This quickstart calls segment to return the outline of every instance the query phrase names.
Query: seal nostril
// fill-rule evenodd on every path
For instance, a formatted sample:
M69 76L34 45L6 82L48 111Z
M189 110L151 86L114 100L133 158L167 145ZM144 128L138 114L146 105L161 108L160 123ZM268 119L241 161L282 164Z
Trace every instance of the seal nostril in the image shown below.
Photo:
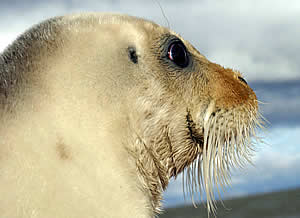
M247 85L248 85L248 84L245 79L239 76L238 78L239 80Z

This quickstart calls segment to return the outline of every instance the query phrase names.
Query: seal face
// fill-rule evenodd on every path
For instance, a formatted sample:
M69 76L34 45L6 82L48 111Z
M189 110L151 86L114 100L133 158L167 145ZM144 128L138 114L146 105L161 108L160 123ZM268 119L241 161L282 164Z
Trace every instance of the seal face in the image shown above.
M224 185L229 183L230 165L243 165L245 160L249 160L251 148L250 136L255 136L255 128L260 122L258 117L256 96L239 73L210 62L187 42L179 36L173 33L161 34L159 39L154 40L153 49L157 59L150 62L158 61L160 81L160 85L149 89L149 93L145 92L137 102L143 102L145 118L139 123L143 123L138 132L147 151L152 153L150 160L154 162L152 167L158 172L158 187L153 188L152 196L160 196L157 190L165 188L170 178L186 170L185 187L192 197L196 190L204 189L207 195L208 209L214 211L213 203L214 199L212 189L214 183L219 190L219 184L223 189ZM151 172L146 176L150 177L155 172Z
M0 189L9 200L16 195L21 196L16 206L18 210L12 210L0 204L0 210L8 217L26 217L31 214L47 217L55 215L59 217L106 216L125 217L150 217L159 212L162 195L172 177L184 172L185 189L193 197L194 193L204 190L207 197L208 211L215 211L212 186L221 187L230 183L230 167L242 165L250 158L252 147L251 137L255 136L256 128L261 123L256 96L240 73L211 62L200 53L188 42L172 31L146 20L124 15L90 13L55 18L44 22L34 27L22 35L0 55L0 70L1 114L3 126L0 131L2 140L0 154L6 154L4 159L0 159L1 163L0 172L6 172L7 176L0 179ZM15 164L23 161L27 163L20 166ZM30 188L33 183L38 190Z

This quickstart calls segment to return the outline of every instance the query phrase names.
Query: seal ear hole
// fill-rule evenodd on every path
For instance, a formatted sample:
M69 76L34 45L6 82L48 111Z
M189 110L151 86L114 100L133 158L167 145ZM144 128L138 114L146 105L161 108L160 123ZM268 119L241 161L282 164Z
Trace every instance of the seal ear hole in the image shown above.
M131 61L135 64L139 63L138 62L138 57L136 53L136 49L133 47L128 47L128 54Z

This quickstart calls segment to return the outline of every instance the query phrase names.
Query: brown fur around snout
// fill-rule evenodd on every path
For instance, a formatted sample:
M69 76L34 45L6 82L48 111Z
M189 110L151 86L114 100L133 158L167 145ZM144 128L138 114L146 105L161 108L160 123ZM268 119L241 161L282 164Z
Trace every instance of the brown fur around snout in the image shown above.
M239 80L239 74L228 68L224 68L217 64L213 63L209 63L209 67L210 71L208 72L210 75L210 85L209 83L211 97L216 101L216 108L225 108L229 109L241 105L249 103L257 108L256 96L252 89L248 85L243 82Z
M230 184L230 168L248 160L252 148L251 139L259 122L259 116L256 97L254 93L237 72L210 62L191 45L176 33L155 23L131 16L101 13L87 13L54 18L32 28L22 35L0 55L0 112L1 116L0 141L0 157L7 156L6 160L0 159L0 185L0 217L62 217L80 218L85 217L130 217L149 218L161 211L162 192L166 189L171 178L183 172L185 190L191 194L205 192L207 197L208 212L214 209L212 188ZM179 53L179 58L188 57L188 61L180 64L171 55L170 47L176 42L185 51L186 57Z

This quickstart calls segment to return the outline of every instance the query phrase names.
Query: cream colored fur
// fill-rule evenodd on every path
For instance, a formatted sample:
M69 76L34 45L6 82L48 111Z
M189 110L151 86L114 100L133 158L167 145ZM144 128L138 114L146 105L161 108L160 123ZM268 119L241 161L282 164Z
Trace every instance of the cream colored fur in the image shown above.
M186 169L201 153L203 147L190 139L187 127L187 112L198 122L194 127L201 135L205 135L200 130L209 119L211 113L219 108L233 111L243 108L238 114L245 115L243 122L245 126L249 126L256 115L257 105L255 94L237 79L237 74L231 71L224 74L220 66L211 63L178 35L151 22L128 16L105 14L81 14L57 18L47 22L24 34L25 40L18 39L13 46L3 53L0 68L2 75L1 119L0 138L0 211L1 217L21 218L130 217L152 217L159 211L162 191L167 187L169 179ZM158 61L160 37L165 34L171 34L180 38L194 57L194 73L190 75L170 76L172 72ZM135 47L138 58L138 64L131 63L127 49L131 46ZM209 113L205 110L211 101L216 102ZM17 52L11 62L7 61L15 48ZM224 97L225 91L231 89L237 92ZM26 46L26 40L31 42L30 46ZM28 34L35 31L37 36ZM224 87L219 95L217 90ZM217 96L223 96L220 101Z

